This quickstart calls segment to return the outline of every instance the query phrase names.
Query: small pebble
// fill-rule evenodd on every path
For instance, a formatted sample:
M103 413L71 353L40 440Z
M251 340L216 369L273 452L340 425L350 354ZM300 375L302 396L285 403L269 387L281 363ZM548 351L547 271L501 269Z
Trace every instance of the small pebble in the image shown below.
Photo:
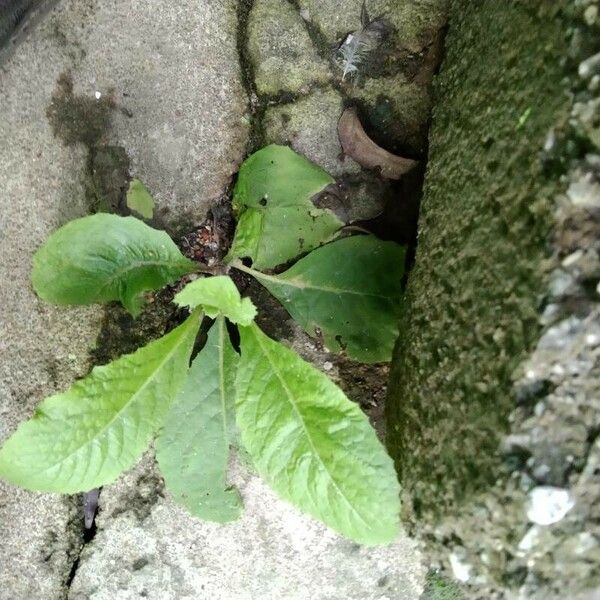
M578 69L579 76L584 79L588 79L599 71L600 71L600 53L598 53L585 60L580 63Z
M594 5L589 5L584 12L584 19L587 25L592 26L594 25L598 16L598 6Z
M465 583L470 579L471 570L471 566L465 562L455 553L451 553L449 556L449 560L452 571L455 578L459 581Z
M530 522L540 525L550 525L558 522L563 519L566 515L573 507L575 503L567 490L550 486L538 486L531 491L529 495L529 503L527 511L527 516Z
M539 539L540 535L540 531L539 527L534 525L527 532L518 545L518 555L523 556L531 550L536 544Z

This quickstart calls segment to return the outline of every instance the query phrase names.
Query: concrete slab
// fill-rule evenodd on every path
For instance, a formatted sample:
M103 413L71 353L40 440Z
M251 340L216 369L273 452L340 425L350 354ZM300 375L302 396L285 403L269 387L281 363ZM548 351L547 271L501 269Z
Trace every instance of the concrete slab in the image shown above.
M236 473L232 478L244 498L245 510L241 519L225 526L191 520L185 511L174 505L163 489L151 457L147 456L143 462L102 494L96 539L85 550L69 596L69 600L131 600L142 597L164 600L330 600L342 598L346 600L409 600L418 598L424 577L415 546L405 538L387 547L362 547L344 539L277 499L259 478L247 473Z
M357 174L362 168L350 158L343 156L337 132L337 124L343 109L343 98L335 89L316 90L309 96L293 103L280 105L268 108L264 118L264 129L267 142L290 145L294 149L322 167L335 177L345 174Z

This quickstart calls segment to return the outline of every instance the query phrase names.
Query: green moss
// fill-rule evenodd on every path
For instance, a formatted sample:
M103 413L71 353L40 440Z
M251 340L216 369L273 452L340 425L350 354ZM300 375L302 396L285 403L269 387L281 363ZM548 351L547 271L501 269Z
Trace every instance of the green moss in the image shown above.
M288 0L256 0L251 11L248 26L248 53L253 63L257 92L261 95L275 96L283 92L306 93L313 84L325 85L331 78L327 62L319 57L313 46L308 33L300 16Z
M66 146L80 142L89 147L97 145L108 128L115 105L113 100L109 95L103 96L99 99L81 95L75 95L73 91L73 81L70 73L66 72L60 75L56 88L52 95L51 102L47 109L46 115L56 137L60 138Z
M461 600L463 595L457 584L436 573L430 572L427 577L425 589L420 599L421 600Z
M542 263L551 224L550 214L557 181L545 176L539 155L546 136L568 105L563 91L561 59L566 51L559 16L538 12L546 2L488 1L477 3L459 0L453 3L444 64L435 89L435 107L430 142L430 159L423 198L416 265L409 279L407 304L394 361L387 411L389 447L396 460L402 483L417 515L446 510L468 494L493 482L499 475L496 451L513 403L510 393L512 372L538 337L537 313L542 287Z
M397 41L397 45L411 51L418 52L427 41L428 32L439 29L445 20L445 14L448 0L414 0L408 1L388 0L370 0L367 4L371 19L382 15L396 30L394 37ZM298 5L300 9L307 10L310 18L310 23L319 28L330 45L340 41L348 33L361 27L360 17L362 2L341 3L337 0L294 0Z

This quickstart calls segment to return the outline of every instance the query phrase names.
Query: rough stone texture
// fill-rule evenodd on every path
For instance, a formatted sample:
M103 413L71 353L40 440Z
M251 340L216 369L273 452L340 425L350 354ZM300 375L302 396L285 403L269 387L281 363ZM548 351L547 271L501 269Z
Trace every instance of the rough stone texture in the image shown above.
M153 469L151 458L147 457L142 463L102 493L97 537L85 550L69 595L70 600L125 600L143 596L165 600L208 598L227 600L248 599L317 600L341 597L353 600L418 597L422 585L423 573L414 567L414 547L404 539L389 547L370 548L359 546L341 538L276 498L256 476L236 474L233 479L244 497L245 511L240 520L228 525L194 522L166 496Z
M431 560L466 585L467 597L537 599L596 597L600 591L599 558L598 384L600 364L598 190L600 160L593 136L598 123L592 116L600 85L588 68L600 47L594 1L539 2L455 2L451 14L445 59L438 83L416 265L409 282L409 299L388 400L388 429L406 490L406 513L429 546ZM549 502L534 502L535 498L550 494L563 500L566 511L548 521Z
M171 6L160 2L61 2L32 32L0 57L0 204L1 291L0 346L0 440L4 440L46 395L63 389L88 370L88 350L94 345L101 321L98 308L55 308L37 301L29 285L31 255L55 227L87 212L84 187L88 152L79 144L65 148L53 135L45 115L60 73L71 70L77 92L93 98L96 91L113 94L118 110L102 141L127 147L135 172L154 193L159 207L169 207L172 220L183 210L202 218L212 200L223 192L244 153L247 127L243 122L246 100L240 81L235 40L236 18L234 2L186 2ZM0 483L0 599L39 597L52 599L61 597L81 540L81 517L78 498L31 494Z
M259 94L269 94L273 95L284 92L297 93L306 93L312 84L326 84L331 78L328 62L319 57L300 16L288 0L258 0L253 4L248 25L248 50L254 66L254 75L256 88Z
M177 220L187 213L197 219L203 218L206 207L223 193L244 154L247 133L246 100L240 79L236 47L236 4L232 1L203 2L199 0L166 5L158 0L125 2L115 0L101 3L65 2L45 23L58 40L66 41L64 52L74 52L73 70L74 82L80 93L113 94L118 107L108 142L125 148L131 157L131 169L155 195L156 205L170 208L169 220Z
M372 0L366 3L371 19L383 15L397 30L398 47L416 53L421 52L424 46L431 41L431 35L446 23L445 12L448 2L444 0ZM350 2L342 5L336 0L297 0L304 16L323 33L330 44L341 41L344 35L359 28L361 24L360 17L362 2Z
M45 118L45 112L56 74L63 67L58 57L55 63L48 63L48 47L42 42L15 54L0 70L0 140L0 253L0 312L0 440L4 440L24 418L29 417L37 403L46 395L57 391L88 370L88 349L94 342L99 324L98 310L93 309L52 307L37 300L29 283L32 253L57 226L86 212L82 176L86 153L83 148L64 148L54 139ZM79 525L70 523L74 517L72 499L25 492L0 483L0 598L7 600L30 597L59 598L79 541Z
M343 157L337 133L337 123L343 109L343 98L336 90L314 91L310 96L289 104L268 108L263 121L266 142L271 143L288 144L295 150L321 166L335 177L345 174L359 172L362 168L351 159Z
M430 0L426 2L373 2L368 5L371 19L385 13L385 18L392 26L382 44L362 62L357 75L342 81L342 72L336 64L336 49L345 34L360 27L360 3L340 9L339 2L332 0L299 2L300 14L304 19L315 49L296 49L301 56L297 65L313 65L314 79L321 71L322 65L328 64L332 74L332 88L318 88L306 99L287 105L268 106L260 124L266 141L286 142L311 157L335 175L358 171L350 161L339 161L340 148L334 126L339 116L341 104L356 104L365 129L376 142L392 152L422 159L426 156L428 127L430 111L429 85L441 54L442 29L445 22L447 0ZM279 44L289 43L288 27L283 19L262 19L264 30L256 17L249 29L249 47L251 56L259 54L256 49L266 44L266 39L277 39ZM268 82L274 82L287 75L277 71L279 63L269 69ZM258 93L262 77L261 64L257 63ZM267 11L261 2L252 12ZM321 58L320 63L315 60L315 50ZM304 31L302 38L308 40Z
M6 42L23 21L26 17L27 13L41 3L40 0L0 0L0 45Z
M543 292L540 268L550 224L551 199L556 180L545 178L538 154L565 101L560 87L562 32L551 20L538 20L517 2L501 4L490 2L478 11L457 3L447 43L447 54L436 90L437 99L445 98L437 106L419 228L419 244L415 268L411 274L403 339L398 349L396 387L390 398L390 418L394 421L392 446L398 454L402 477L424 509L432 509L494 479L494 454L512 404L510 396L511 374L537 338L537 298ZM530 107L530 115L524 127L518 128L519 117ZM483 33L494 23L494 43ZM420 425L413 428L409 415Z

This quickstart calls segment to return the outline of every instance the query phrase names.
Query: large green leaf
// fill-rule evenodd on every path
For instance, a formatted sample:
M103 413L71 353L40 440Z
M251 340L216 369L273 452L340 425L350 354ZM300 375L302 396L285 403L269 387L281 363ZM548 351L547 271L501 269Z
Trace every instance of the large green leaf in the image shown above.
M52 396L43 401L31 419L21 425L0 450L0 477L28 489L53 492L74 493L84 491L110 483L124 470L131 466L147 447L154 433L161 425L172 401L184 383L189 364L189 359L200 322L200 315L197 311L172 332L129 355L124 356L105 366L95 367L87 377L77 382L66 392Z
M234 428L235 374L239 357L230 344L223 317L219 316L209 333L207 343L191 365L187 382L171 408L156 445L158 463L168 488L178 502L184 506L194 515L203 519L222 523L234 520L239 517L242 506L240 495L235 488L228 488L225 480L229 454L229 443Z
M350 357L365 362L390 361L398 330L402 275L404 271L404 248L392 242L382 241L372 236L361 235L338 240L315 250L282 274L275 276L267 275L237 264L237 267L250 273L280 301L294 319L313 337L319 332L330 351L345 350Z
M182 307L186 306L192 309L200 306L208 317L216 318L220 313L233 322L242 325L249 325L254 319L256 315L256 308L249 298L242 298L236 286L229 276L214 276L201 278L187 284L174 298L175 303Z
M364 414L329 378L304 361L293 351L270 339L254 325L240 328L242 354L236 381L237 394L236 415L243 442L260 473L281 496L342 534L358 542L367 544L386 543L394 539L399 529L399 489L393 465Z
M175 244L165 232L153 229L136 218L100 213L69 222L52 234L45 244L34 255L33 262L32 283L37 294L46 301L59 304L85 304L118 300L135 316L143 304L142 292L158 289L195 269L195 264L183 256Z
M323 170L286 146L269 145L250 156L241 166L233 197L233 205L239 219L232 247L228 259L251 257L255 268L264 269L285 263L331 239L343 224L330 210L317 208L310 199L335 180Z

